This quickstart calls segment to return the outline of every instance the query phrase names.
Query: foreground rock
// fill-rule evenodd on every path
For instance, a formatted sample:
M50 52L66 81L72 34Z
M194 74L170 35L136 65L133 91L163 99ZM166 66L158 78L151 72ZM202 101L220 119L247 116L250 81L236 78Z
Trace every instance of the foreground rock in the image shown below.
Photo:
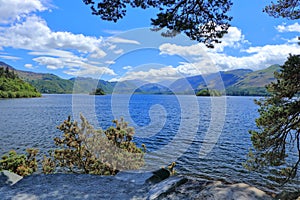
M270 199L272 198L262 191L245 184L233 184L229 185L218 182L209 181L178 176L169 177L168 171L162 169L155 172L122 172L115 176L107 176L68 174L36 175L29 176L22 179L17 183L13 185L7 184L0 186L0 196L2 200L14 199L18 200L25 199L33 200L40 199L46 200L55 199L62 199L66 200L71 199L141 199L149 200L156 199L204 199L219 200L223 199L242 200Z
M174 192L169 194L164 197L166 199L170 199L174 200L185 199L221 200L229 200L227 199L234 200L270 200L274 198L272 198L264 192L256 188L249 185L243 183L231 184L225 184L219 181L210 181L193 179L189 179L189 181L180 187L176 188Z
M22 179L23 177L11 172L10 172L6 170L2 170L4 171L0 171L0 187L7 186L5 185L10 186L12 186L13 185Z

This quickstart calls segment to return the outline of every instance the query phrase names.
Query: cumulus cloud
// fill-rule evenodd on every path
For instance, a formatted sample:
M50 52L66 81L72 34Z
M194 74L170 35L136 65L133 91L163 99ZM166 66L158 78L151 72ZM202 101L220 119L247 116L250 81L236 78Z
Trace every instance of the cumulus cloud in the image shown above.
M185 56L198 56L206 52L203 51L203 45L201 44L197 44L189 46L183 46L175 44L167 43L165 43L159 46L160 54L174 55Z
M79 52L85 53L89 53L94 54L100 57L107 55L100 47L101 41L102 43L102 38L91 37L80 34L75 34L68 32L55 32L51 31L47 24L45 20L37 16L34 15L29 17L25 21L16 24L6 29L0 33L0 44L3 46L32 50L65 49L73 49Z
M141 80L152 83L159 82L163 80L175 80L179 78L180 78L180 74L178 73L176 69L171 66L167 66L158 69L152 68L154 69L142 70L138 70L140 71L135 70L133 71L129 71L119 78L115 78L110 80L111 82L116 81L120 81L137 80Z
M63 72L69 75L76 76L87 76L99 78L98 77L104 74L115 76L116 74L113 70L108 68L105 66L97 66L93 64L100 64L98 63L90 62L85 58L84 58L74 55L67 57L60 57L58 58L46 56L42 56L34 58L33 60L41 65L43 65L52 70L63 69L67 69Z
M149 68L149 66L141 69L141 68L136 69L130 66L128 67L123 67L123 69L127 69L130 71L128 71L121 77L111 79L110 81L119 81L138 80L142 80L147 82L154 83L164 81L173 81L178 79L184 77L192 76L202 74L207 74L219 71L219 69L215 67L213 63L205 59L202 60L194 63L182 62L177 66L176 67L172 66L166 66L158 68Z
M249 44L249 41L245 40L245 36L242 34L241 30L236 27L230 27L228 30L228 34L227 34L222 38L221 42L222 43L216 44L214 49L207 49L206 46L200 43L198 44L187 46L182 46L174 44L167 43L163 44L159 47L161 54L173 55L188 56L198 56L206 54L206 52L221 52L223 51L225 47L236 48L240 48L244 44Z
M235 48L239 48L243 46L243 44L250 44L249 41L246 40L244 35L243 35L241 30L239 28L235 27L229 27L228 32L228 34L224 35L224 37L220 40L223 42L216 44L214 49L210 49L210 51L222 52L223 51L225 47Z
M299 43L300 41L299 37L298 36L291 39L287 40L289 43Z
M28 69L34 69L33 65L31 64L25 64L24 67Z
M269 45L258 47L251 47L244 51L251 55L241 57L229 56L225 54L211 55L212 59L216 65L220 66L220 68L225 69L247 68L255 70L264 68L269 66L273 64L283 64L286 60L289 54L300 54L300 50L298 45L294 44L294 45L283 44L281 45Z
M206 60L191 62L192 63L184 62L179 64L176 68L177 72L181 74L183 75L181 76L193 76L202 74L208 74L220 71L220 68L215 65L214 62L213 62L208 59L204 59Z
M255 70L264 68L274 64L283 64L287 58L289 54L300 54L300 49L298 45L293 43L300 42L296 38L289 40L287 44L258 46L246 47L242 44L250 44L244 37L239 29L235 27L231 27L228 35L223 38L223 43L217 44L215 49L208 49L201 44L197 44L189 46L184 46L168 43L162 44L159 48L161 54L173 55L177 55L189 58L187 62L178 66L178 69L185 73L191 72L191 74L195 75L197 70L202 73L219 70L229 70L239 68L247 68ZM227 55L224 51L224 47L236 48L244 54L241 56L235 56ZM287 29L296 31L299 25L296 23L292 26L287 27ZM200 61L206 58L206 63ZM197 69L196 71L192 69Z
M103 42L103 38L98 38L89 36L85 36L82 34L75 34L68 32L53 32L48 26L45 20L33 14L25 17L24 20L17 21L11 25L0 29L0 48L7 47L29 50L28 55L38 56L32 59L39 64L45 66L49 69L53 70L62 69L66 69L65 72L70 75L84 75L82 76L92 75L92 76L101 74L116 75L114 71L104 66L96 66L100 64L91 59L97 59L105 57L106 53L102 50ZM11 57L5 56L5 59L14 59ZM32 68L28 63L25 68ZM34 11L33 7L31 10Z
M42 4L43 3L39 0L8 0L0 0L0 23L5 24L13 22L14 20L18 20L28 15L33 12L40 11L44 11L48 9Z
M300 24L297 22L291 25L287 25L283 24L284 25L278 25L276 28L277 31L280 32L300 32Z
M80 68L72 67L67 70L64 71L64 73L74 76L91 77L98 78L105 74L112 75L116 75L114 71L113 70L106 67L99 67L88 65L90 64L81 63ZM85 67L82 67L83 66Z

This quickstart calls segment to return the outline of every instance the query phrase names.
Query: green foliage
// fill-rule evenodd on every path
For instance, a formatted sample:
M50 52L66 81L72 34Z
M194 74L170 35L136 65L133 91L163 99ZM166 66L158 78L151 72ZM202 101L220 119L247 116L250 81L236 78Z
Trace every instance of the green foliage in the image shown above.
M97 1L93 0L83 0L84 4L91 5L92 14L100 16L103 20L118 22L117 21L125 16L127 7L130 6L134 8L140 8L144 9L153 8L157 8L158 12L155 19L151 19L153 30L160 30L165 28L168 30L162 33L163 36L172 37L182 32L186 34L190 39L205 43L209 47L213 47L215 43L219 43L224 34L227 33L229 26L229 22L233 18L228 15L228 12L232 5L231 0L203 0L205 1L192 0L188 1L184 0L177 1L171 0L134 1L122 0L117 1L111 0Z
M42 93L48 93L50 94L54 93L58 94L67 93L72 93L73 89L73 82L69 80L67 80L60 78L55 75L51 74L41 74L43 75L37 74L35 78L34 75L30 74L32 76L28 77L27 78L24 74L24 80L28 82L38 89L37 90L41 92Z
M0 66L0 98L14 98L33 97L39 97L42 95L31 85L21 80L14 72L15 71L10 71L8 67L4 68Z
M7 154L4 155L0 161L0 170L8 170L17 174L21 176L26 176L31 174L37 170L37 163L36 156L39 150L35 149L30 149L32 148L25 150L27 151L27 155L23 154L18 154L13 150L12 150Z
M250 131L252 143L254 148L250 151L248 160L245 165L248 169L255 170L264 169L266 166L276 176L272 177L279 182L285 183L296 176L300 161L300 80L300 55L290 55L288 59L282 67L281 72L275 72L275 76L278 81L268 85L267 90L272 95L261 100L257 100L256 104L260 106L259 110L260 117L256 119L256 124L259 129ZM293 154L297 156L288 160L289 154Z
M90 95L105 95L105 93L103 89L101 88L97 88L96 90L90 93Z
M61 138L57 137L54 140L55 144L59 147L50 153L50 157L44 157L43 166L44 173L52 173L60 170L65 172L94 174L105 175L113 175L122 169L139 169L144 163L144 151L136 146L132 141L134 133L134 129L132 127L128 127L126 122L122 118L121 121L115 120L116 127L111 127L105 131L99 130L95 130L81 114L81 125L80 127L76 121L71 121L70 117L57 128L62 131L63 135Z
M216 90L210 90L206 88L207 89L203 89L196 93L197 96L222 96L221 92Z
M264 10L264 12L268 13L271 16L276 18L281 17L293 20L299 19L300 17L300 4L299 0L277 0L277 3L271 2L271 5L266 6Z

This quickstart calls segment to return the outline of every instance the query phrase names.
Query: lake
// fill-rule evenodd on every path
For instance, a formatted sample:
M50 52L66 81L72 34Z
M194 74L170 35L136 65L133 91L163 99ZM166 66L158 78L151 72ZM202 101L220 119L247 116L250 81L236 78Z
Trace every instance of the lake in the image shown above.
M21 153L27 148L31 147L38 148L43 153L47 153L51 148L55 148L53 138L61 133L55 128L70 115L77 119L81 112L95 128L105 129L112 125L112 119L122 117L136 128L135 141L139 146L144 143L147 149L145 170L152 170L176 161L176 169L178 173L209 179L233 182L244 182L258 187L265 190L274 191L281 188L262 173L249 172L243 168L242 163L245 162L248 151L251 146L250 136L248 130L256 128L254 119L258 117L257 107L254 103L254 97L207 97L164 95L107 95L103 96L75 95L45 95L41 98L23 99L0 99L0 155L14 149ZM293 187L292 184L285 187Z

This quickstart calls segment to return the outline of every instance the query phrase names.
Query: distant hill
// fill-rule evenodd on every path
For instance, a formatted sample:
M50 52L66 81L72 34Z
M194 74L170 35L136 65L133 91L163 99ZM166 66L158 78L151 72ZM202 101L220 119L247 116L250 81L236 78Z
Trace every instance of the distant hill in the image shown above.
M36 87L39 92L44 93L90 93L98 88L102 89L107 94L115 93L120 94L134 93L141 94L194 94L208 87L214 90L219 91L225 88L227 95L268 95L264 86L275 80L273 72L280 70L280 65L273 65L263 70L253 71L249 69L238 69L214 73L183 78L177 80L168 87L166 87L158 83L147 83L142 80L130 80L118 82L111 82L89 78L85 78L81 77L68 79L63 79L53 74L38 73L16 70L10 66L0 61L0 66L7 66L17 74L20 78Z
M0 98L16 98L39 97L42 95L37 91L38 90L28 83L21 80L15 72L15 70L11 67L6 66L8 65L3 65L3 63L0 63Z
M265 86L270 83L274 81L275 81L274 74L275 71L279 71L281 66L277 65L273 65L263 70L254 71L245 75L243 78L234 84L230 86L226 89L227 95L239 95L237 96L243 95L247 95L245 96L252 95L259 96L263 95L267 95L267 92Z
M58 94L67 93L87 93L87 94L91 92L97 88L101 88L106 93L112 93L114 84L107 81L102 80L98 80L90 78L86 78L80 77L76 78L66 79L61 78L56 75L48 73L38 73L27 71L17 70L3 62L0 62L0 66L8 67L9 69L13 71L24 81L29 83L35 87L39 92L44 93L54 93Z
M196 93L203 89L208 87L212 88L216 90L220 90L224 88L227 88L233 85L244 78L245 76L253 71L249 69L235 69L237 70L226 71L222 71L220 72L203 75L199 75L185 78L179 79L173 83L170 87L172 90L177 92L178 93L191 93L191 89L189 87L193 89L192 93ZM222 80L221 84L220 80Z

